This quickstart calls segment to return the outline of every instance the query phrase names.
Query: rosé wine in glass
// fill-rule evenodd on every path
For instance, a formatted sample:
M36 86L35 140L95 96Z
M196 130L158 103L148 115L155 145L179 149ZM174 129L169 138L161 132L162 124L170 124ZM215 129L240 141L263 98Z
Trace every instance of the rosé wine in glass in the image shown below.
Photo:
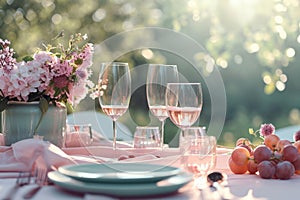
M149 109L154 116L158 118L161 123L161 146L163 149L164 141L164 125L165 121L168 117L168 114L166 110L166 106L165 97L166 93L167 83L174 82L178 82L178 73L177 66L175 65L153 64L150 64L149 67L147 74L147 77L146 92Z
M198 119L200 115L202 108L202 89L200 83L168 83L167 87L166 96L166 106L168 114L172 122L181 129L184 130L184 129L192 126Z
M102 63L100 72L99 77L98 85L99 93L99 102L102 109L104 113L111 117L113 121L113 149L116 150L116 140L117 136L116 127L116 123L117 119L125 113L128 108L131 95L131 78L128 63L114 62L108 63Z
M183 128L192 126L197 120L199 118L201 110L201 108L186 107L182 107L180 108L173 106L175 107L170 106L168 109L169 117L173 123L177 125L178 127Z
M111 105L109 106L102 106L102 109L105 114L109 116L114 120L116 120L126 112L128 107L126 106L117 106Z

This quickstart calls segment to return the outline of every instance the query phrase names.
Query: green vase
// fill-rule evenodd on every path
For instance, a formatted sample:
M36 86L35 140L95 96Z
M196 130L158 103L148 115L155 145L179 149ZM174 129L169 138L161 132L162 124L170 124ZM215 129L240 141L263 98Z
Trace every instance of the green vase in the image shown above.
M9 102L8 106L2 113L2 132L5 138L5 145L9 146L10 145L18 141L29 138L33 138L35 129L37 125L41 115L38 102ZM41 122L37 129L37 134L44 137L43 139L52 143L60 147L64 146L63 145L63 137L66 125L67 110L65 107L61 107L55 106L50 104L47 111L43 117Z

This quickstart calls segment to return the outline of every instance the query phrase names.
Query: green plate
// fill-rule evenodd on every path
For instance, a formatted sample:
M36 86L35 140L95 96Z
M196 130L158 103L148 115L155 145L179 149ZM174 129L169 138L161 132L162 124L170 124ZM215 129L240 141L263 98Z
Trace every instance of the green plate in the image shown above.
M107 183L87 182L81 181L62 174L57 171L48 172L48 176L51 181L58 186L66 190L75 192L84 193L90 193L101 194L119 197L141 197L152 196L163 195L175 192L180 188L189 183L192 179L192 175L186 173L182 173L160 181L155 183L156 182L142 183L133 183L129 184L123 183Z
M176 175L182 172L182 170L178 168L170 166L158 165L154 164L136 163L107 163L105 164L84 164L63 166L58 169L60 173L73 178L76 179L87 182L125 183L133 183L154 182Z

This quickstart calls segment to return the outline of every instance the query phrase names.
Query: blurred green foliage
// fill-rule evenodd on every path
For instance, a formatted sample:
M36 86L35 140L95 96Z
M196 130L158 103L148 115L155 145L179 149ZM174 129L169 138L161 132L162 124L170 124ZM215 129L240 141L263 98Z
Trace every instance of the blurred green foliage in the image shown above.
M223 132L218 142L221 144L232 145L235 139L242 136L248 136L248 128L258 129L261 123L273 123L277 128L300 123L299 100L300 96L299 89L300 59L297 55L300 49L300 23L299 0L209 0L191 0L183 1L161 0L146 1L134 0L129 1L121 0L30 0L26 1L8 0L0 0L0 37L11 41L13 47L20 57L32 53L38 47L42 47L42 43L49 43L59 33L63 30L66 36L77 32L88 33L90 43L97 44L118 33L141 27L162 27L186 34L204 46L215 60L224 80L227 97L227 115ZM185 73L192 79L197 79L192 71L186 70L188 65L183 59L168 52L152 50L153 56L146 57L140 49L121 56L119 59L130 63L132 67L152 62L173 63L178 64L180 72ZM144 86L133 93L129 111L120 119L133 130L135 125L145 125L149 123L159 123L148 111ZM205 104L199 125L207 126L210 118L209 95L205 90ZM88 99L79 106L78 110L99 108L97 101ZM168 120L166 128L170 132L176 132L176 128ZM97 81L97 61L93 66L95 71L93 80ZM166 136L167 143L172 136ZM100 58L106 55L95 55ZM134 36L127 41L133 40Z

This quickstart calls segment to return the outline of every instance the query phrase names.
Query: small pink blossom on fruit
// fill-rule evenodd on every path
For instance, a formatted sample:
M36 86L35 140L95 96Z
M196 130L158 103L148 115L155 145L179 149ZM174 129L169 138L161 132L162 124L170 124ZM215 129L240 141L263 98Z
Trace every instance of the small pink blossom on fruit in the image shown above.
M274 134L275 130L275 127L271 124L262 124L259 131L261 136L264 136L262 137L267 136L273 134Z

